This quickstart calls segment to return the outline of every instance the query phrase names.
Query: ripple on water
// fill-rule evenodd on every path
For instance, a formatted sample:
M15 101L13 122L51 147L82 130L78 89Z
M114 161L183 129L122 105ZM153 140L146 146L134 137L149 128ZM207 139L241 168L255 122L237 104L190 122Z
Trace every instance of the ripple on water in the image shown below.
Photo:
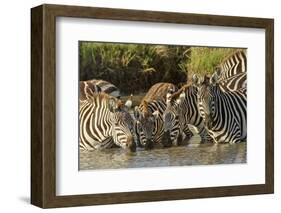
M165 148L158 148L150 150L145 150L138 148L136 153L128 153L120 148L116 148L104 150L103 151L97 150L86 152L80 152L80 170L101 169L133 168L154 167L180 166L197 165L231 164L246 163L247 149L246 143L234 144L200 144L200 137L194 136L188 145L184 146Z

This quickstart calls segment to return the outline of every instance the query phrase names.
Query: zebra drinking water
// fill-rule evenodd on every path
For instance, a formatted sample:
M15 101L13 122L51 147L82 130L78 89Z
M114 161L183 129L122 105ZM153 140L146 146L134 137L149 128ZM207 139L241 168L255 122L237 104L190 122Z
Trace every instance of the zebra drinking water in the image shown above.
M80 135L79 139L80 143L80 149L86 150L110 148L116 145L125 149L132 151L136 151L136 146L132 134L134 122L131 116L125 109L121 101L115 98L104 93L95 93L90 98L80 102L79 118L80 124Z
M198 90L197 94L199 111L204 120L205 125L208 131L216 143L238 143L246 139L247 135L247 102L246 87L235 91L223 90L221 85L218 82L215 74L212 78L204 77L203 81L199 80L197 84Z
M137 121L136 124L136 131L138 138L138 144L147 148L151 148L155 144L161 144L161 142L163 146L171 146L170 141L165 140L165 138L170 138L170 136L164 134L164 129L163 114L166 108L166 96L169 91L176 92L177 88L174 84L168 83L157 83L151 87L144 98L139 106L135 108L135 117ZM192 134L191 132L188 133Z
M206 129L205 128L203 119L200 115L199 110L197 106L197 88L190 84L186 84L188 85L183 86L180 90L172 94L168 94L166 100L167 106L163 114L164 120L165 131L170 131L175 134L170 133L171 140L174 145L180 145L184 141L189 141L185 138L191 138L188 135L190 131L188 125L191 125L195 127L197 132L201 138L201 142L207 142L212 141Z

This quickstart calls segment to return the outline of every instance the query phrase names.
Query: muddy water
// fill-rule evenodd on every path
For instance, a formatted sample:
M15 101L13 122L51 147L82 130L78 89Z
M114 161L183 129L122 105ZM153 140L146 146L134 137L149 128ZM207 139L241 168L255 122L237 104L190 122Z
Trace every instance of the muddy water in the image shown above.
M102 151L80 152L80 170L99 169L133 168L150 167L184 166L193 165L206 165L221 164L246 163L246 143L234 144L200 144L200 137L195 135L187 146L164 148L158 148L148 151L138 148L136 153L127 153L123 150L119 148L110 149Z

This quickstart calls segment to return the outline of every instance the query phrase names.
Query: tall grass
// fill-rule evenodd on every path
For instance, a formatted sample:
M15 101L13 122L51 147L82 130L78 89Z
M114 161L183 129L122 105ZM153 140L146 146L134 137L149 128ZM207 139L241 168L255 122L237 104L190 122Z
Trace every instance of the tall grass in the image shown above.
M107 43L87 42L79 42L79 70L80 80L97 79L104 79L114 84L120 89L123 94L146 92L154 84L158 82L168 82L176 84L182 84L186 82L188 73L196 73L203 74L212 72L214 67L229 54L237 50L228 48L207 48L183 46L165 45L128 44Z
M190 48L191 53L190 58L190 59L187 63L187 68L189 71L189 73L198 74L200 75L211 74L213 73L215 67L221 63L224 59L235 52L239 50L240 49L234 48L218 48L198 47L194 47Z
M134 93L147 91L150 86L158 82L169 82L177 84L177 83L186 81L186 68L182 65L185 65L188 58L186 55L186 51L189 47L178 46L156 45L124 44L102 43L84 42L80 42L79 48L80 70L80 80L87 80L92 78L108 80L120 88L121 91L125 93Z

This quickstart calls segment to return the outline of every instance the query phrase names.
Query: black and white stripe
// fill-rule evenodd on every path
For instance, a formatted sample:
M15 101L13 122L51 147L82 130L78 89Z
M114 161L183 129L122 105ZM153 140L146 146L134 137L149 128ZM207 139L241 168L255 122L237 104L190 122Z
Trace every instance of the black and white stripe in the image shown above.
M197 104L197 93L198 91L196 87L191 85L186 85L177 92L168 96L167 97L167 107L164 113L164 119L165 131L172 131L175 129L179 129L179 138L186 141L190 140L189 130L190 132L188 125L191 125L195 127L197 132L201 138L201 142L207 142L212 141L210 137L207 130L205 128L203 119L200 115L199 110ZM180 140L176 141L171 133L171 139L174 145L179 145ZM171 122L171 120L178 121L179 122Z
M244 50L240 50L236 52L225 58L221 64L216 67L216 71L220 73L221 80L224 80L234 76L238 74L245 73L247 72L247 60L246 51Z
M167 141L166 138L170 138L170 135L165 134L164 127L164 123L163 114L166 109L166 96L170 90L174 92L178 89L175 85L168 83L158 83L153 85L148 92L144 98L140 106L135 109L135 116L137 121L136 124L136 131L140 145L149 148L156 144L161 144L164 146L169 146L171 145L170 141ZM172 134L176 139L180 130L174 129L167 134ZM185 132L192 134L190 130ZM178 122L173 120L172 120L169 122Z
M246 139L247 135L247 99L246 88L241 88L240 90L232 91L222 89L221 85L217 82L215 78L208 79L210 78L205 77L202 83L198 84L198 103L199 111L204 120L206 128L216 143L238 143Z
M85 100L80 102L79 118L80 124L80 135L79 139L80 143L80 149L86 150L97 149L101 149L113 147L115 145L135 152L136 147L133 138L132 134L133 128L133 120L128 112L122 108L122 105L119 100L114 97L108 95L104 93L98 93Z
M247 58L245 50L239 50L225 59L220 65L216 67L216 71L214 72L213 77L217 78L218 81L222 87L222 89L227 90L233 91L238 90L242 88L246 88L247 84Z

